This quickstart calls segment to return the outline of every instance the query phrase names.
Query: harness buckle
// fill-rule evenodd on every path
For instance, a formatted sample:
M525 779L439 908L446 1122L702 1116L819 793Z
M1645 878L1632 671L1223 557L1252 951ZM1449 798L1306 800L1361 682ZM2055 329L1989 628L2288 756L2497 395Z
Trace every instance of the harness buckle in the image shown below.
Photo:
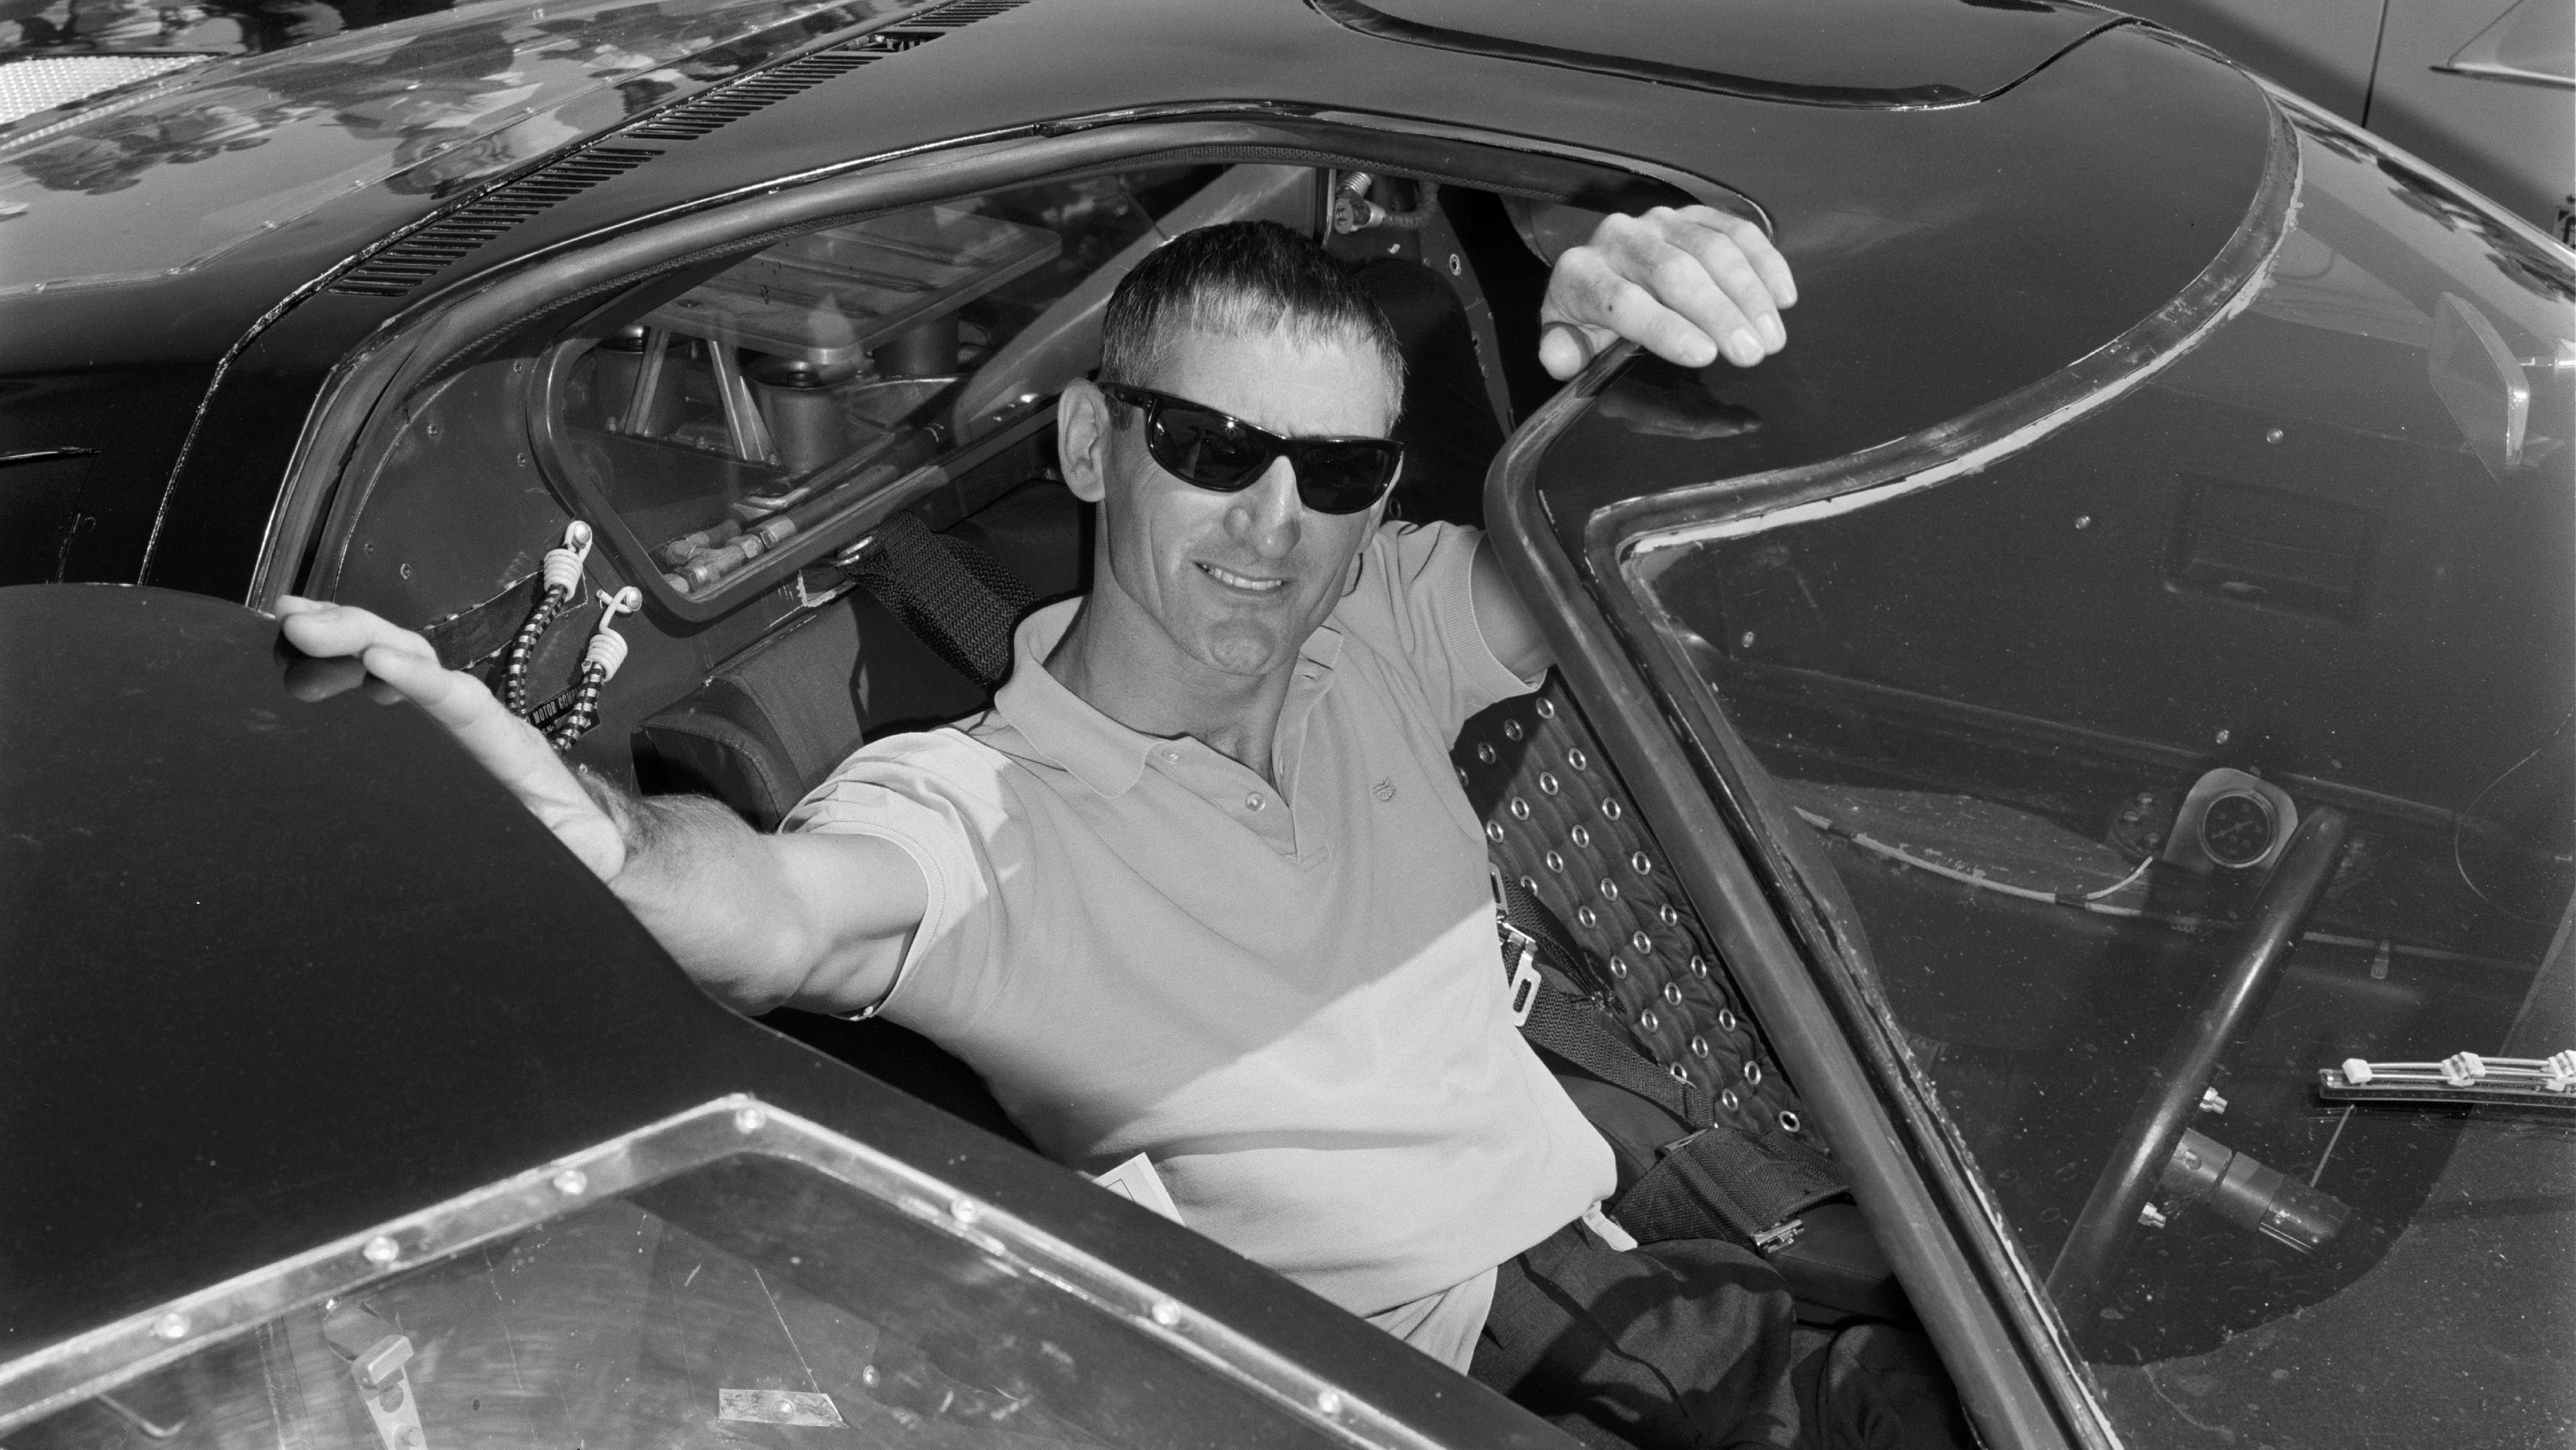
M1507 969L1506 989L1507 1007L1512 1025L1517 1028L1526 1024L1543 978L1538 966L1537 945L1535 939L1505 920L1499 920L1499 928Z

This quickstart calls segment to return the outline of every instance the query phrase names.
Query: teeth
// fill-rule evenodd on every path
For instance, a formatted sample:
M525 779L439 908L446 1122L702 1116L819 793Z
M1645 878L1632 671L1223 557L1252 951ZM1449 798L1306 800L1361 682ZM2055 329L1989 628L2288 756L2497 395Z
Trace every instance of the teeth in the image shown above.
M1217 580L1235 587L1265 592L1284 587L1286 579L1255 579L1236 574L1211 564L1201 564L1202 568Z

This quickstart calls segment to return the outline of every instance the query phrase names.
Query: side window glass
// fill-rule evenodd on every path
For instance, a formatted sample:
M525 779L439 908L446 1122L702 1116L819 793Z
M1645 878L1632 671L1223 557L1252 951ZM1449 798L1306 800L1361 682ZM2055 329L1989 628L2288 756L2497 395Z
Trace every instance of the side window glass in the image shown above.
M1260 216L1311 227L1317 181L1308 168L1205 165L1069 180L878 215L790 238L721 269L640 291L549 353L534 421L547 469L667 608L704 617L828 544L863 514L872 517L1046 425L1048 400L1096 360L1099 313L1118 277L1171 234L1213 220Z

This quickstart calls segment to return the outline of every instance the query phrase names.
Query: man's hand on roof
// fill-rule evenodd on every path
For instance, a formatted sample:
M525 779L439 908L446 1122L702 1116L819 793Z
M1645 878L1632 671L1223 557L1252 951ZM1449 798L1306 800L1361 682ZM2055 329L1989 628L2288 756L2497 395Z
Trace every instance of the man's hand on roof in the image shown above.
M1541 312L1540 362L1554 378L1570 378L1605 347L1626 338L1677 364L1699 368L1722 356L1739 367L1750 367L1786 345L1780 311L1796 302L1795 285L1786 262L1758 225L1707 206L1655 208L1639 216L1612 215L1602 220L1588 241L1565 252L1555 264Z
M348 659L364 665L368 694L386 704L404 698L421 707L502 783L588 867L605 881L617 877L628 856L619 826L586 791L537 728L514 715L475 677L444 668L428 640L362 609L288 595L278 606L282 632L291 645L317 659Z

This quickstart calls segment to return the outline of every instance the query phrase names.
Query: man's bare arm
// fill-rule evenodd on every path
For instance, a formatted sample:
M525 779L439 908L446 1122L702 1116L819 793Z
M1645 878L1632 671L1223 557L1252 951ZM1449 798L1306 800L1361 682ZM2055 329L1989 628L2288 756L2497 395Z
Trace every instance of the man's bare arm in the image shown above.
M355 659L365 665L371 696L418 704L608 885L701 986L740 1009L757 1012L787 1002L829 1011L858 1010L882 998L927 907L927 884L907 853L881 838L847 835L762 836L712 800L636 798L595 777L576 777L537 730L512 714L474 677L443 668L428 641L363 610L290 597L280 603L281 626L288 641L311 657Z
M1703 206L1603 218L1588 240L1557 257L1542 308L1541 362L1554 377L1569 378L1604 347L1625 338L1683 366L1706 366L1722 355L1738 366L1751 366L1786 345L1780 311L1794 304L1796 292L1789 268L1766 234L1752 223ZM1480 547L1474 570L1474 611L1486 643L1504 665L1526 678L1542 672L1554 661L1551 650L1488 544Z

